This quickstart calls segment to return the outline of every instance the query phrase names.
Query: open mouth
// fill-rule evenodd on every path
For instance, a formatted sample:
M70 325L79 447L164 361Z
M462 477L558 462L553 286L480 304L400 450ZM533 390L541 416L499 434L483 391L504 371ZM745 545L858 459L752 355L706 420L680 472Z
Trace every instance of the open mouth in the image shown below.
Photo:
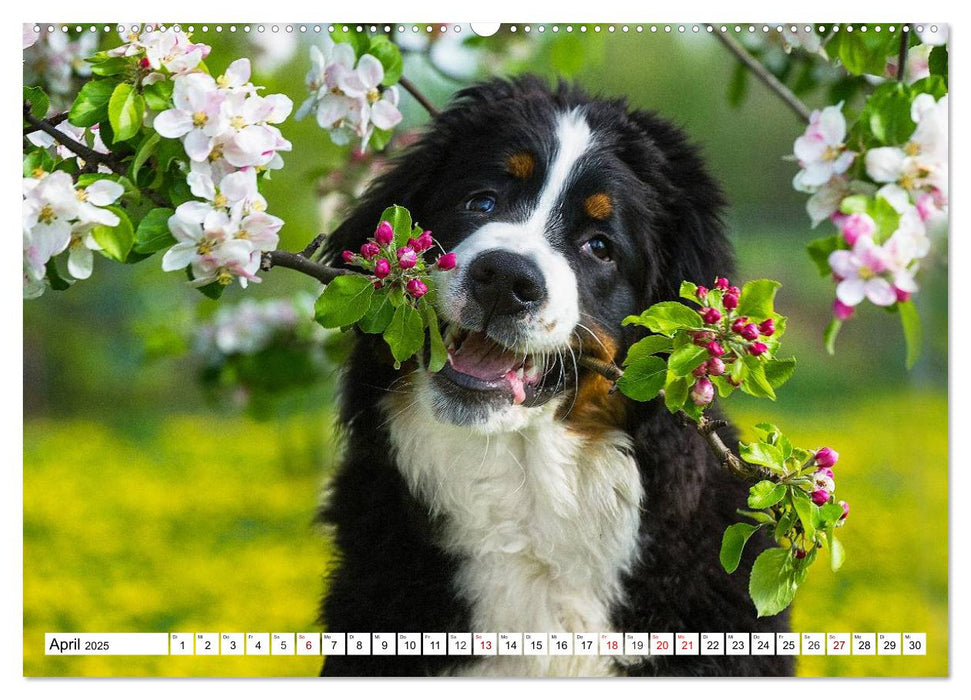
M448 354L447 363L441 374L457 386L470 391L487 393L492 396L505 396L511 399L514 405L539 403L565 388L562 360L556 355L528 353L504 346L480 331L470 331L449 325L444 338Z

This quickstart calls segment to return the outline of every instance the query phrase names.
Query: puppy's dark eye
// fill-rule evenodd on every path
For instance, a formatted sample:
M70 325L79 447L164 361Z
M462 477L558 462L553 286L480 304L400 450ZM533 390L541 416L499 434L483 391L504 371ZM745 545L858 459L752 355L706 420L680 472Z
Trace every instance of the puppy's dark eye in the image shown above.
M496 196L490 193L480 193L473 196L466 202L465 206L466 210L478 213L483 213L487 214L492 212L496 205Z
M581 250L593 256L602 261L606 262L612 260L612 249L609 241L604 236L596 236L583 244Z

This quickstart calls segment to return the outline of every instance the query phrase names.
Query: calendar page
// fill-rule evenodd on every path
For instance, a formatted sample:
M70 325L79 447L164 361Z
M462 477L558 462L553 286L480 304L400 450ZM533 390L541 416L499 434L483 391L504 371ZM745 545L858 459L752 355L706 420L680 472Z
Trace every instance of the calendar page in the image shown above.
M950 675L948 555L949 25L943 22L825 23L343 23L322 6L299 22L23 24L23 675L31 677L444 676L489 677L940 677Z

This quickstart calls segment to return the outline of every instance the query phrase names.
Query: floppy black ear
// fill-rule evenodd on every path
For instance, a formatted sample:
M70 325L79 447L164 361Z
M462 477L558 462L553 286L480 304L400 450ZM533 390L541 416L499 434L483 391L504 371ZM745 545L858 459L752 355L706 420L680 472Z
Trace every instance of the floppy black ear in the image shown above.
M343 265L340 255L341 251L348 249L356 251L374 231L382 213L388 206L399 205L414 211L416 207L415 197L429 186L431 175L436 169L440 149L434 136L429 132L418 142L408 147L391 161L389 170L377 178L368 188L357 205L339 227L327 237L324 247L324 261L337 266Z
M660 298L677 298L680 282L686 280L709 287L718 276L730 276L734 269L734 253L725 232L721 214L726 203L721 188L709 173L697 148L689 142L681 130L654 114L642 111L632 111L630 117L651 153L651 158L641 157L640 170L637 163L633 164L640 177L657 188L661 201L655 226L656 240L663 254L664 268L657 277L655 293ZM662 172L651 171L657 168Z

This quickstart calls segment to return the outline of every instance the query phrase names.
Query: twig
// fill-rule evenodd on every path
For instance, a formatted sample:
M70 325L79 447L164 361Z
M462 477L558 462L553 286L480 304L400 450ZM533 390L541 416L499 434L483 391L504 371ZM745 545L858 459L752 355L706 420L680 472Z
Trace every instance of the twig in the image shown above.
M900 44L897 59L898 62L896 76L896 81L902 81L905 79L907 58L908 54L910 32L903 30L910 25L901 25Z
M104 165L117 174L123 174L123 168L116 160L108 155L100 153L77 141L66 134L58 130L48 120L35 118L30 111L30 103L25 100L23 118L36 130L46 133L86 161Z
M429 99L409 80L402 75L399 80L399 84L409 93L433 116L437 116L440 112Z
M718 458L722 466L735 476L747 481L767 479L771 476L769 472L758 467L744 462L726 446L724 442L718 434L717 430L727 425L726 421L710 418L702 413L700 420L696 421L683 411L678 411L677 415L685 425L693 426L696 430L705 440L713 454ZM581 355L578 359L578 364L590 370L600 374L611 381L616 382L625 372L613 363L588 356Z
M57 126L68 118L68 112L62 112L43 119L49 124L55 127ZM30 127L24 127L23 131L23 135L26 136L37 131L38 129L32 126Z
M308 259L302 254L298 254L285 251L272 251L262 254L261 269L267 271L274 267L283 267L295 270L312 277L326 285L341 275L354 274L349 270L326 266Z
M803 121L809 121L810 111L802 101L787 87L770 72L756 59L735 39L726 32L722 32L715 30L714 34L733 54L771 90L777 94Z

